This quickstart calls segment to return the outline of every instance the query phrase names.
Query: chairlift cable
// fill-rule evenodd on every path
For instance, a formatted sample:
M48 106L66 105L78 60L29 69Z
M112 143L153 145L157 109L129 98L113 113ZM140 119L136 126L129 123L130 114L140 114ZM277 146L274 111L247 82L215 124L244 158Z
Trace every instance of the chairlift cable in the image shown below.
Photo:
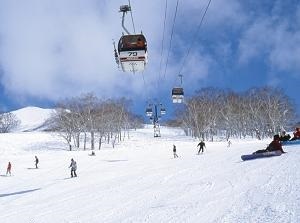
M183 61L182 65L179 71L179 75L180 75L186 62L191 50L194 45L194 43L196 39L198 33L203 23L204 17L205 19L206 14L211 2L211 0L209 0L208 4L207 5L200 21L197 27L196 31L192 40L189 48L188 49L187 53L184 58Z

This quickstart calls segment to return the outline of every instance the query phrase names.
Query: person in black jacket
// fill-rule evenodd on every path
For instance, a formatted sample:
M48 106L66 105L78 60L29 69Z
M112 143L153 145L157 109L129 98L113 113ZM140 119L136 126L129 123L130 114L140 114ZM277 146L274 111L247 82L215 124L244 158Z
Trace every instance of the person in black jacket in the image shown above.
M204 142L202 139L197 146L197 149L199 146L198 156L202 150L202 154L204 151L204 147L206 147Z
M39 160L37 156L35 156L35 164L36 170L38 167Z
M178 156L176 152L176 147L177 146L173 145L173 152L174 158L178 158Z
M282 131L282 132L279 138L280 141L286 141L290 140L291 137L288 133L287 135L285 131Z

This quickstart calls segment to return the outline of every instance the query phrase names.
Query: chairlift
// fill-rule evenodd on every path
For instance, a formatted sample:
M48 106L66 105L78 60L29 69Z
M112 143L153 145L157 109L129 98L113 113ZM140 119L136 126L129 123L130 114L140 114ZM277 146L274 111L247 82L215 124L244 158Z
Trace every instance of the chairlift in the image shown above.
M161 108L160 113L162 114L160 115L165 115L166 113L166 109L165 108Z
M172 90L172 97L173 103L183 103L184 97L184 92L182 87L174 87Z
M151 109L150 107L146 109L146 116L147 116L151 117L153 113L152 108Z

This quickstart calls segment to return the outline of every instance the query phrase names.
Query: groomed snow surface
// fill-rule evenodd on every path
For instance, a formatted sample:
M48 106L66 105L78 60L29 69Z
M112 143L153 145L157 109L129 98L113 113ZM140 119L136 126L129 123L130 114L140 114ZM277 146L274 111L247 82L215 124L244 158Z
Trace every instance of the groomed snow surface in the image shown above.
M178 129L161 128L162 138L153 138L153 128L148 128L130 132L130 138L117 145L115 149L106 143L101 150L96 150L96 156L89 156L90 151L67 151L68 147L57 134L42 132L18 132L0 135L0 223L83 223L158 222L184 222L207 223L212 222L271 223L300 222L300 144L283 147L288 153L281 156L242 162L239 156L264 148L269 141L247 140L233 140L229 149L226 142L206 142L205 154L197 155L197 141L186 136ZM70 178L70 158L76 159L78 165L77 178ZM5 176L8 161L12 162L12 176ZM172 148L173 143L177 146L178 158L173 159ZM40 160L39 169L34 169L34 158L36 154Z

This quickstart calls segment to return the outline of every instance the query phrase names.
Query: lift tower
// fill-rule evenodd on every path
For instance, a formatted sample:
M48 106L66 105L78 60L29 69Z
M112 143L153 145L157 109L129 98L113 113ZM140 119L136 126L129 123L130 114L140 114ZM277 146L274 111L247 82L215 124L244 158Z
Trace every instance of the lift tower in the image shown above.
M161 116L166 114L166 110L165 109L161 103L152 103L154 104L149 104L149 105L146 109L146 114L150 119L150 120L153 124L154 133L154 137L161 137L159 121L161 117Z

